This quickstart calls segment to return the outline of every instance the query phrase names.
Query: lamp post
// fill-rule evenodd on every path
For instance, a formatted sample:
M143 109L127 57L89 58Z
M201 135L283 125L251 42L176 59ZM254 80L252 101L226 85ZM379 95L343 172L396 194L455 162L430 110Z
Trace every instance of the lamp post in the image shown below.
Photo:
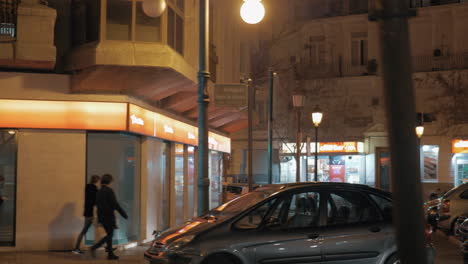
M318 143L318 129L323 117L323 114L318 106L317 105L312 113L312 120L315 127L315 160L314 164L315 168L314 181L318 181L318 150L319 152Z
M305 97L303 94L297 92L292 95L293 105L296 110L297 122L297 126L296 147L296 182L300 182L300 164L301 142L302 137L301 132L301 110L304 105Z
M202 215L209 210L209 189L208 166L208 122L207 108L210 101L207 86L210 75L206 63L208 61L207 56L209 32L209 0L200 0L199 13L200 18L199 29L199 61L198 84L198 135L199 144L198 149L198 175L197 179L198 191L198 204L197 211L198 215Z
M418 138L418 142L420 146L420 141L424 133L424 127L421 123L420 125L416 126L415 131Z

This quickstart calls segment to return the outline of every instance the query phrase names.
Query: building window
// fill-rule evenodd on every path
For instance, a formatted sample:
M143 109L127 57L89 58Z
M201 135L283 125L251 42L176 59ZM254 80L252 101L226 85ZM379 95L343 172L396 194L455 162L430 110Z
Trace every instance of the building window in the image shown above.
M100 11L100 1L90 0L74 0L71 7L72 25L72 42L73 46L77 46L86 43L93 42L99 40Z
M312 36L310 37L309 38L308 43L304 45L304 49L305 49L307 54L306 55L308 58L309 64L314 65L323 65L325 62L325 37L323 36Z
M168 24L167 39L168 45L174 49L179 53L183 55L184 45L183 46L184 40L184 0L172 0L168 2L168 19L167 26Z
M153 18L148 16L143 12L142 5L142 1L138 0L107 0L107 7L106 39L111 40L136 41L151 42L160 42L162 37L161 28L161 17Z
M119 133L89 132L87 136L87 158L86 165L87 171L86 176L88 181L92 175L97 175L101 176L107 173L113 175L113 179L112 187L119 203L129 216L127 220L123 220L120 216L116 216L119 229L115 230L113 240L115 244L124 244L133 241L139 241L140 225L140 178L141 148L140 137L123 133ZM94 231L86 233L86 244L94 244Z
M17 11L19 0L1 0L0 3L0 36L12 37L12 38L16 37Z
M353 66L362 66L367 65L368 57L368 48L367 33L355 33L357 34L353 34L352 38L351 47L351 62Z
M16 131L12 130L6 131L0 131L0 246L15 246L15 233L16 195L16 156L17 150L16 135Z

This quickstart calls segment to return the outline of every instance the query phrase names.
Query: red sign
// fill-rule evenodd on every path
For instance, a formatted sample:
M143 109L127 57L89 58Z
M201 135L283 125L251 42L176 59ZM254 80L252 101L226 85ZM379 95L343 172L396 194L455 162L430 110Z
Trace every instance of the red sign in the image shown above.
M453 140L452 143L452 153L468 153L468 140Z
M345 180L345 165L329 165L329 181L332 182L344 182Z
M324 153L357 153L358 151L358 142L328 142L324 143L320 142L319 145L319 152Z

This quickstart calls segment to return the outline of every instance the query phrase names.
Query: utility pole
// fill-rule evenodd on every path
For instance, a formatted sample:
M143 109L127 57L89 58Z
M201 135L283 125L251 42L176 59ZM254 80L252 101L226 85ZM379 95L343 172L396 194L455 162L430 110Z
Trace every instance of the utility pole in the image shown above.
M200 0L199 13L200 17L199 30L199 52L198 93L198 145L198 178L197 182L198 188L198 203L197 212L199 216L205 214L209 209L209 189L208 166L208 122L207 108L210 100L207 88L207 84L210 76L206 62L208 61L207 54L209 39L209 0Z
M415 132L415 99L412 84L412 74L408 27L408 17L414 16L415 12L409 9L408 0L377 0L375 11L369 15L370 20L379 20L385 100L391 151L394 215L393 219L396 229L398 252L402 264L427 263L427 257L425 249L425 236L424 231L425 223L423 214L420 177L420 161L418 155L418 147Z

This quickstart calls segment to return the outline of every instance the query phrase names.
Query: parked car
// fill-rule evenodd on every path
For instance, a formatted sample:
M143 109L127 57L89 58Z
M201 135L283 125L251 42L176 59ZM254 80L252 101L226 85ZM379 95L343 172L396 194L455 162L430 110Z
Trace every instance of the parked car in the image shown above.
M457 237L460 241L461 242L460 247L461 251L464 255L465 261L468 260L468 217L466 216L461 216L457 218L455 228L456 228L456 232L455 233Z
M451 234L455 233L456 227L455 229L456 221L459 216L468 215L468 183L464 183L454 188L439 198L439 203L437 211L438 216L437 223L437 227Z
M437 229L438 211L440 200L438 197L437 199L431 200L425 203L424 204L424 211L426 215L426 219L428 224L433 228L431 229Z
M283 263L306 263L326 261L336 263L388 264L399 263L392 220L392 201L389 193L363 185L340 183L298 183L294 184L264 186L220 206L201 217L193 219L180 226L159 234L145 253L145 258L153 264L166 263L217 264ZM429 242L427 248L431 264L433 262L434 250Z
M248 184L244 183L231 183L229 184L223 184L223 192L224 198L223 202L227 202L238 197L247 193L248 193ZM257 189L260 185L256 184L253 184L253 190Z

